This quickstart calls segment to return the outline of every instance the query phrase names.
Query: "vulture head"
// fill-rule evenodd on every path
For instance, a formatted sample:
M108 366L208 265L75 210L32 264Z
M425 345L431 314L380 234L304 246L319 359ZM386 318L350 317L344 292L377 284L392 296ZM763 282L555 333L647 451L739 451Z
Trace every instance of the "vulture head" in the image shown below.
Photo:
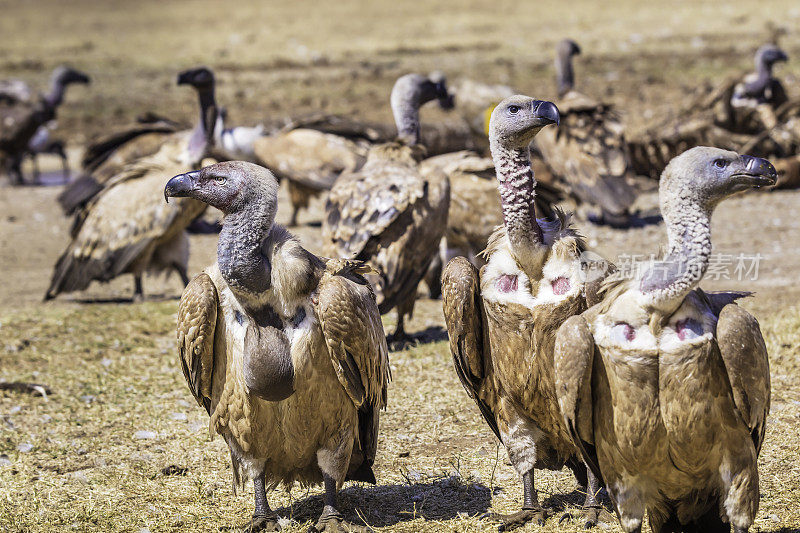
M767 160L713 147L695 147L674 158L665 169L660 182L660 196L663 204L673 201L682 202L692 198L698 200L697 206L711 211L721 201L735 194L758 187L775 185L778 173L771 163ZM662 205L662 212L667 212L669 205Z
M557 55L560 57L569 59L573 56L581 54L581 48L574 40L566 38L560 41L557 46Z
M89 76L82 72L66 66L60 66L53 70L52 77L53 82L65 86L72 84L89 84L91 80Z
M213 89L215 80L213 72L209 69L205 67L200 67L183 71L178 75L177 82L178 85L190 85L199 90L204 89Z
M448 90L445 73L437 70L429 74L428 79L433 85L433 91L435 92L435 96L441 108L447 110L453 109L455 104L455 95Z
M265 168L245 161L227 161L207 166L197 171L178 175L169 180L164 191L165 201L172 197L186 197L196 199L220 210L226 215L248 212L255 206L261 214L273 221L277 210L277 197L278 183L273 174Z
M558 124L560 119L559 112L555 104L521 95L517 95L506 98L495 107L491 115L489 127L489 134L490 140L510 149L526 149L538 132L544 127L551 124Z
M760 70L763 68L770 70L775 63L780 62L784 62L788 60L788 57L786 53L774 44L767 44L758 49L755 56L755 60L756 68Z
M581 49L576 42L570 39L563 39L558 44L556 48L556 53L555 64L558 89L558 94L562 97L574 88L574 73L572 63L572 57L581 53Z

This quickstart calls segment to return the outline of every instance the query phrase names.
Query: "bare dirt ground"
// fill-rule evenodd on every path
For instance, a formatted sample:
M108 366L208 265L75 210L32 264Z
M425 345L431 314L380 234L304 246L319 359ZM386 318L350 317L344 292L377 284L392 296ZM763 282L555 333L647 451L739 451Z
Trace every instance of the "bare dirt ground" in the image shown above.
M53 66L66 61L94 75L94 85L70 92L59 126L77 156L84 140L148 109L191 122L195 102L173 83L176 70L204 62L218 73L219 100L230 108L232 122L252 123L320 110L349 113L364 118L389 121L388 90L397 74L441 68L450 75L510 84L538 97L553 97L551 46L564 35L577 39L585 50L576 68L582 90L616 103L631 128L680 112L695 87L750 68L752 52L765 37L767 20L797 28L800 8L790 1L717 3L675 2L645 6L631 0L612 4L539 2L519 4L508 1L451 3L357 2L328 5L303 0L291 3L139 2L48 2L0 2L0 76L41 82ZM131 305L132 280L126 277L41 304L55 260L67 242L67 223L54 203L60 187L0 189L0 380L41 382L53 389L48 398L0 391L0 531L219 531L243 525L252 513L252 488L234 496L227 449L219 438L209 440L206 415L192 400L178 366L173 333L180 287L178 279L145 279L146 303ZM497 525L476 518L487 510L516 511L522 492L514 472L454 374L444 332L440 301L421 300L409 329L422 334L423 344L391 356L394 379L381 428L376 487L348 483L341 498L349 519L392 531L494 531ZM761 322L770 354L773 385L772 407L760 462L762 502L754 530L776 532L800 531L800 384L800 313L797 274L800 270L798 191L749 194L723 203L714 217L714 252L729 260L730 279L707 280L704 288L756 290L744 304ZM661 224L625 230L596 227L580 219L576 222L593 249L619 262L621 254L654 254L664 236ZM523 531L581 531L576 509L582 498L567 471L536 473L541 498L556 511L543 528L529 524ZM273 492L271 500L291 531L307 531L322 508L320 487ZM791 33L781 42L793 60L780 68L793 95L798 94L800 36ZM310 250L318 251L321 201L316 201L295 232ZM195 274L214 259L216 236L193 236L190 270ZM759 256L757 279L737 279L737 255ZM278 222L288 221L288 202L283 190ZM426 120L458 120L453 117L425 110ZM645 209L656 205L652 191L640 200ZM620 531L610 514L602 530ZM577 516L560 524L557 517L566 510ZM388 330L394 325L394 314L384 318Z

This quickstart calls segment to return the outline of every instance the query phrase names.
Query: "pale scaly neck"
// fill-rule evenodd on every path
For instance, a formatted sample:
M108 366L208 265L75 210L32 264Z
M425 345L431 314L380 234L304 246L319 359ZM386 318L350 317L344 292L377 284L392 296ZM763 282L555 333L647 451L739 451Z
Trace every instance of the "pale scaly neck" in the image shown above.
M542 267L544 243L542 231L536 219L535 204L535 191L536 183L530 160L529 148L507 148L496 142L491 142L490 147L495 166L505 227L513 254L518 263L529 276Z
M678 208L669 210L663 205L662 210L667 230L668 242L667 252L664 259L655 263L642 277L640 288L646 294L650 296L653 306L665 310L675 310L687 294L698 286L708 267L712 249L710 224L711 210L697 202L683 202Z
M235 292L244 292L256 295L271 288L271 266L263 245L269 234L275 218L263 207L266 202L249 202L249 207L240 211L226 215L220 235L217 250L218 264L223 277Z

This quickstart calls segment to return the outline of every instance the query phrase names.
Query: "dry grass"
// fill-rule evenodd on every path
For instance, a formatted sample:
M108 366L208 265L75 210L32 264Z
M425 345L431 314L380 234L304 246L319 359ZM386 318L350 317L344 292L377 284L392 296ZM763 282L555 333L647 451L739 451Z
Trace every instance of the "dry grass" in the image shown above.
M0 1L0 77L15 76L38 82L58 63L69 62L92 73L94 85L71 92L59 123L73 145L142 111L153 110L187 121L194 119L194 103L187 92L174 86L175 71L199 63L210 64L219 74L220 101L229 106L233 121L252 122L317 110L351 113L370 119L389 120L387 93L395 75L441 68L451 74L508 83L536 96L553 96L551 53L553 42L569 34L585 49L578 68L578 82L588 92L616 102L631 125L679 110L697 80L712 80L750 67L749 53L764 39L767 19L797 27L800 11L793 0L735 1L720 9L717 2L547 2L432 2L238 2L235 7L213 1L109 2L42 0L20 2ZM16 393L0 392L0 531L215 531L246 523L252 508L252 491L233 496L227 450L219 438L209 441L205 413L192 402L177 364L173 333L179 286L175 280L146 280L145 290L154 298L142 305L119 303L131 293L128 278L44 305L40 303L54 261L66 241L66 223L55 210L56 189L0 189L0 302L0 380L43 382L54 390L49 399ZM382 420L376 487L349 484L342 495L347 516L393 531L493 531L496 525L474 518L488 509L510 512L517 508L522 490L504 455L456 379L442 332L440 302L422 301L409 328L437 340L391 356L394 373L389 409ZM746 304L762 322L772 361L773 405L760 463L762 502L756 525L760 531L800 531L800 473L797 432L800 427L800 313L796 278L800 263L796 192L740 197L722 205L715 219L715 251L723 253L762 253L765 258L758 282L719 281L710 288L756 288L758 295ZM608 255L654 252L663 230L658 225L623 232L581 224L592 247ZM272 505L293 522L290 531L306 531L321 509L320 490L295 490L272 494ZM580 499L567 472L536 473L542 498L559 510L573 510ZM193 237L192 273L213 260L215 237ZM526 531L579 531L581 522L550 519L544 529L529 525ZM319 227L303 226L297 232L309 249L319 249ZM792 57L800 56L800 36L790 33L783 42ZM781 69L792 84L798 80L798 69L791 63ZM319 202L300 221L319 221ZM284 195L279 220L289 217ZM620 531L612 519L606 530Z

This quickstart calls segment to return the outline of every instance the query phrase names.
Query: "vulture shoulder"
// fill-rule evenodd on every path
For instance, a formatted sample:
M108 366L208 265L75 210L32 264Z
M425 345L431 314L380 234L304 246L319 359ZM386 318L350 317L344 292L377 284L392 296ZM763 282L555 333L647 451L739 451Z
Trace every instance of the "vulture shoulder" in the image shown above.
M177 338L180 363L189 388L197 402L211 415L212 375L214 363L214 338L218 307L217 291L209 275L204 272L194 278L187 286L182 294L178 309Z
M312 299L334 369L342 385L358 410L360 445L368 466L373 465L376 454L380 410L386 407L388 384L391 378L386 340L374 293L363 275L374 271L362 262L342 259L328 260L316 292ZM369 480L374 481L374 475Z
M357 142L341 136L306 128L257 138L252 146L258 161L279 176L316 190L329 190L342 172L358 170L366 161L367 147L363 142Z
M756 450L760 451L764 438L766 420L770 405L770 383L769 364L766 346L757 320L740 306L732 302L721 309L717 325L717 341L729 380L736 409L751 432Z
M592 392L591 388L592 372L596 345L588 323L582 315L574 315L567 319L559 328L556 337L554 349L554 375L555 389L563 419L573 442L580 451L585 462L597 477L602 479L594 446L593 423Z
M22 101L6 102L0 101L0 148L16 150L25 150L29 142L39 127L55 117L54 111L42 102L28 102Z
M126 145L135 139L148 134L167 134L179 131L180 127L176 124L165 120L160 120L153 122L139 122L95 138L86 148L82 161L82 166L86 172L90 172L96 169L120 148ZM154 145L154 141L143 142L147 147L138 150L146 149L149 153L155 153L157 148L150 151L150 147Z
M417 166L416 148L393 143L372 147L364 167L357 172L342 174L331 191L326 204L326 240L331 248L326 254L337 257L366 258L372 256L383 238L394 240L391 235L383 235L395 225L398 238L412 221L410 208L427 194L434 192L426 180L422 179ZM444 178L439 172L434 176Z
M451 352L458 377L470 397L476 402L482 415L499 440L501 438L496 418L489 404L482 399L480 394L490 363L485 317L480 293L479 271L465 257L456 257L447 264L442 276L442 289L443 307Z

